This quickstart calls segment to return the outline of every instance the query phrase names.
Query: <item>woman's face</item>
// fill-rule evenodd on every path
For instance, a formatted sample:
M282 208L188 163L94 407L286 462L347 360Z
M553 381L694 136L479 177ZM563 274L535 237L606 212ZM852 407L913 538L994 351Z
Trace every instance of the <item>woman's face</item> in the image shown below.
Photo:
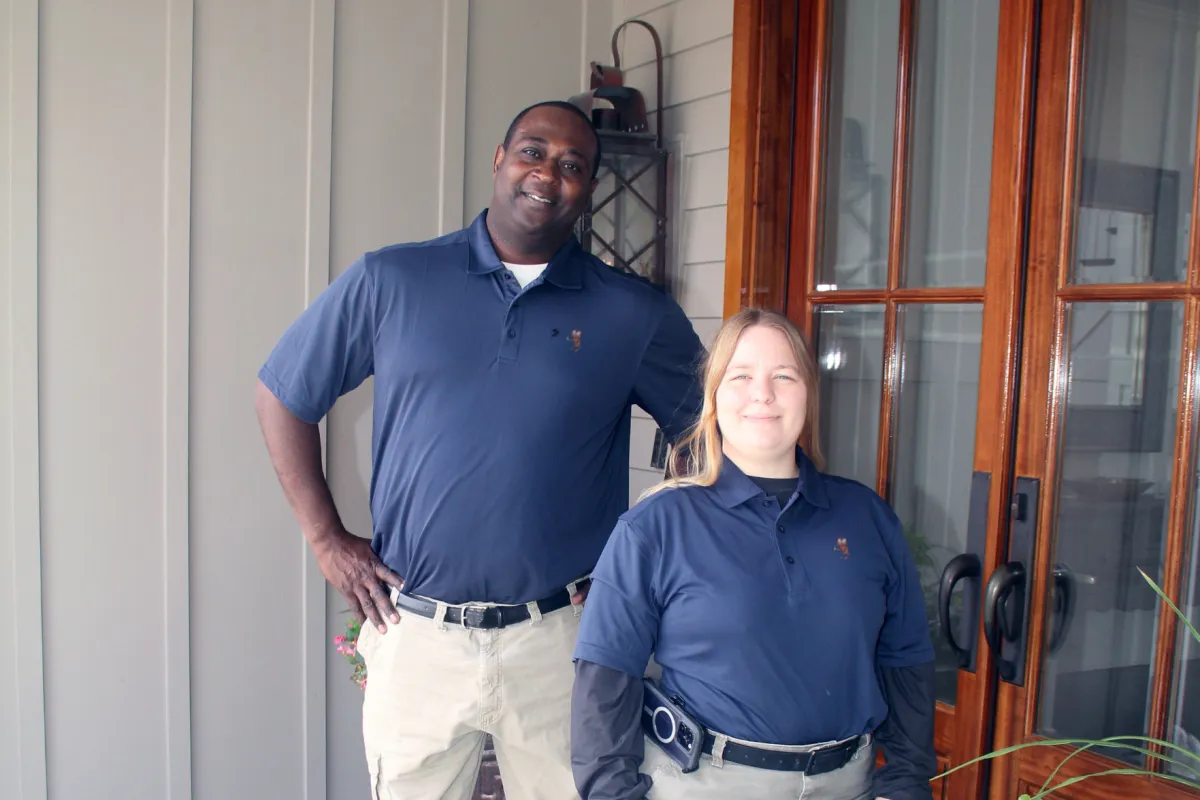
M774 327L757 325L747 328L742 334L716 393L715 402L718 425L722 434L724 451L737 461L738 455L752 463L794 457L794 451L804 427L807 394L791 344L785 334Z

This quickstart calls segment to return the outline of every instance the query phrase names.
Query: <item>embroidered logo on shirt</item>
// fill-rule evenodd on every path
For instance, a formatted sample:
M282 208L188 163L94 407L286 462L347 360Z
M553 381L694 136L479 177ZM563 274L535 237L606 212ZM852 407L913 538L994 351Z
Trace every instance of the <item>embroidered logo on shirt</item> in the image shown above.
M836 542L835 550L840 553L843 560L849 559L850 554L846 537L839 537Z
M578 329L573 329L568 338L571 344L572 352L579 352L581 345L581 340L582 332Z

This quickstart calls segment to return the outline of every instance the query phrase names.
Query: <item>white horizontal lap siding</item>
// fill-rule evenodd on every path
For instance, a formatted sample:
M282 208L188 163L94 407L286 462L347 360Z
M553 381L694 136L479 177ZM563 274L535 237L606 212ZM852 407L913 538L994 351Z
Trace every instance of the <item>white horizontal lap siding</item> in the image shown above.
M643 19L657 29L663 45L663 133L668 142L681 138L683 161L678 173L682 181L681 224L672 228L680 238L674 250L681 255L675 269L674 293L705 345L711 342L722 321L732 58L733 0L625 0L616 4L617 22L632 18ZM627 84L642 92L652 116L658 101L653 41L647 32L636 25L625 28L620 49ZM656 426L639 407L631 426L630 502L634 501L640 492L661 477L661 471L649 467Z

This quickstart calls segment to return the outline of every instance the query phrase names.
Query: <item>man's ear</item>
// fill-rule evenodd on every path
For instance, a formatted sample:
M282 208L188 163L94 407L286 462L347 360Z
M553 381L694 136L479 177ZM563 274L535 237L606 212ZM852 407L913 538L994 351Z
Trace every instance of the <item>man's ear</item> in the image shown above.
M598 178L592 178L589 190L589 194L593 194L598 185Z
M496 174L506 152L503 144L497 146L494 157L493 168L493 175Z

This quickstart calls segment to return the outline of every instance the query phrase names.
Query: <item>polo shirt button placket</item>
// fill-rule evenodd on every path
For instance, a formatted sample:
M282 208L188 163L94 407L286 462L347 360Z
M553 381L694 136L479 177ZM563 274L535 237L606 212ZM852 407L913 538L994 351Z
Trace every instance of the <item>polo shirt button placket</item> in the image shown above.
M500 356L502 360L516 361L518 346L517 341L520 322L520 310L515 307L511 307L505 319L500 348Z

